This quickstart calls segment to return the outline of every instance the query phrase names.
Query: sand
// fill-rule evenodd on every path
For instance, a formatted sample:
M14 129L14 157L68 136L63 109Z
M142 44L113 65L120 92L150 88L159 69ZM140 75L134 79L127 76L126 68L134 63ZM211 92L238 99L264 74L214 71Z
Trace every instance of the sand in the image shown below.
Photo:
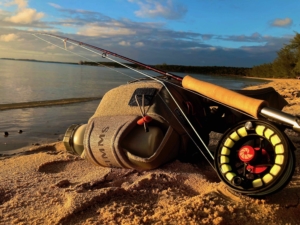
M285 107L284 107L283 111L295 115L300 115L300 79L264 79L271 81L267 83L255 86L250 86L244 89L251 90L258 89L268 87L273 87L279 94L285 98L289 104Z
M214 171L204 160L196 164L184 163L177 160L152 171L139 172L139 171L114 168L105 168L97 167L76 156L66 153L63 144L59 142L44 146L28 147L25 152L11 156L1 156L0 161L1 174L0 181L0 224L244 224L300 224L300 208L299 204L300 196L300 135L294 132L286 132L296 146L296 171L289 185L278 193L259 199L238 195L228 191L227 187L219 179ZM247 89L261 88L265 86L273 86L290 103L283 110L292 114L300 114L300 80L276 80L258 87L248 87ZM211 147L216 143L219 135L212 134Z

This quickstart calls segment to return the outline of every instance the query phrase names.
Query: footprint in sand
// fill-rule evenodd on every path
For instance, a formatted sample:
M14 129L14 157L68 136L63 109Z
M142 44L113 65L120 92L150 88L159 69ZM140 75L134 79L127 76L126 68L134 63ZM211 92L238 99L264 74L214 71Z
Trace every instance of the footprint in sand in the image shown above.
M13 198L13 197L15 194L15 192L11 190L5 190L4 188L0 187L0 205L1 205Z
M43 164L38 167L38 172L49 173L58 173L63 172L68 164L73 163L75 162L71 160L66 160L64 161L55 161L47 162Z
M38 167L37 172L44 173L49 175L49 177L54 178L53 183L51 187L66 188L71 187L78 192L84 192L93 189L100 189L108 186L106 179L107 175L111 172L111 168L104 168L94 165L90 163L85 160L81 160L76 158L72 159L64 159L46 162L42 164Z

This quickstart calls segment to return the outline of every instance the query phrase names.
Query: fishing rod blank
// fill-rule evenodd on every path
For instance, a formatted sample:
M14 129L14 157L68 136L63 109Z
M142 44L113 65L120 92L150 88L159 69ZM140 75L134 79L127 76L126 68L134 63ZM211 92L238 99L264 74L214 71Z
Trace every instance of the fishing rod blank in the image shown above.
M85 46L103 52L102 57L106 58L123 66L129 69L141 74L162 84L170 95L172 99L177 106L183 116L197 137L203 147L205 148L206 152L207 153L203 152L191 135L190 135L188 131L187 133L200 152L202 154L212 167L214 169L213 163L214 157L208 148L203 140L198 133L195 128L177 102L169 90L166 86L161 80L156 78L149 75L120 62L109 57L106 55L111 55L125 60L143 67L158 73L172 78L178 81L182 81L182 77L180 77L152 67L134 60L128 58L109 51L81 42L68 38L56 35L44 33L39 33L37 34L53 37L63 41L65 47L65 43L68 42L72 44L76 44L81 47ZM97 54L98 53L89 49L85 48L86 49ZM184 128L182 124L180 125ZM65 48L60 48L63 49Z

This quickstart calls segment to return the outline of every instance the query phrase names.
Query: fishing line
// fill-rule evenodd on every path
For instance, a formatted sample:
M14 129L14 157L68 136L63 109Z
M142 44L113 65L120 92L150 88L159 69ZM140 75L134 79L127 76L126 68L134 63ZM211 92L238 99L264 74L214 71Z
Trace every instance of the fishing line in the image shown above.
M106 58L123 66L127 68L143 75L149 78L154 80L159 83L160 83L164 86L166 90L169 94L172 99L182 114L192 129L205 148L208 153L209 153L210 157L214 160L214 156L213 156L208 148L196 130L188 118L179 105L169 90L166 86L161 80L151 76L143 72L133 68L128 65L125 64L111 58L106 55ZM204 157L206 157L205 155L200 148L198 148ZM193 139L190 135L188 131L187 133L191 139ZM182 123L180 123L182 127L184 127ZM210 162L208 159L206 160L209 162ZM214 168L212 164L211 166ZM194 139L193 142L195 143Z
M194 133L200 141L212 159L214 160L214 157L194 127L181 108L169 90L164 83L168 83L182 89L187 90L179 85L173 83L166 80L162 81L162 79L154 77L150 75L125 64L114 59L109 57L108 54L127 60L125 59L129 59L125 57L120 57L116 54L84 43L71 40L67 38L63 38L55 35L38 33L41 35L44 35L56 38L64 42L65 49L33 34L36 37L61 49L78 56L86 59L90 61L95 62L95 61L88 58L82 55L75 53L71 51L66 48L66 44L67 42L74 45L78 46L86 50L101 56L124 67L136 72L157 82L163 85L176 105ZM201 149L197 144L195 140L191 136L184 127L182 123L180 123L196 146L212 167L214 167ZM219 102L209 98L201 94L188 90L188 91L205 98L218 103L222 105L226 105ZM134 78L117 70L115 70L108 66L103 65L112 70L129 77L134 80L138 80ZM183 79L172 75L169 73L163 73L164 75L174 77L178 80ZM95 50L89 49L93 48L99 51L99 50L103 52L101 54ZM131 62L137 62L135 61L130 59ZM90 46L88 48L83 45ZM102 65L100 62L96 64ZM248 114L241 111L241 113ZM146 68L150 68L148 65ZM158 73L162 73L161 71ZM239 110L233 109L239 111Z
M104 52L105 53L101 54L102 57L112 61L129 69L147 77L154 80L159 83L162 84L174 102L185 119L193 131L194 133L202 144L202 145L208 153L212 160L214 160L214 157L194 127L186 115L181 108L178 103L164 83L161 80L151 76L143 72L133 68L128 65L127 65L109 57L108 57L106 53ZM186 129L184 127L182 123L180 121L181 126L184 128L188 135L195 144L198 149L212 167L214 169L213 165L207 157L206 155L196 143L196 142ZM77 46L77 45L78 44L74 44L71 40L59 38L55 36L52 37L55 37L61 40L65 43L68 42L72 44ZM78 45L78 46L83 47L82 48L94 53L100 55L100 53L85 47L79 44ZM72 51L66 49L61 47L54 44L55 46L56 46L63 50L73 53ZM50 42L42 38L37 37L41 40L42 40L48 43L53 44L53 43ZM80 54L74 53L76 55L82 57ZM35 35L33 36L38 37Z
M139 70L136 70L131 67L129 67L126 65L119 62L108 57L107 54L110 54L116 57L118 57L134 63L135 64L140 65L153 71L162 74L166 76L169 76L177 80L181 81L182 77L177 76L167 72L163 72L159 70L153 68L144 64L128 58L109 51L81 42L67 38L61 37L56 35L44 33L38 33L39 35L43 35L51 37L56 38L64 42L68 42L76 46L78 46L89 51L115 62L116 63L124 66L128 68L129 69L141 74ZM165 82L182 89L188 91L201 97L202 97L226 107L252 118L256 118L251 115L245 112L238 109L236 109L223 103L208 97L204 95L194 91L186 89L181 86L168 81L166 80L162 80ZM101 54L91 49L90 48L94 48L95 49L104 52ZM116 70L114 70L110 67L106 66L108 68L121 74L124 74L123 73ZM126 74L123 75L125 75L135 80L138 80ZM148 78L153 79L153 77L149 75L147 75ZM89 48L85 47L83 46L85 45L91 47ZM77 55L84 58L86 58L80 55L75 53ZM65 50L64 48L60 47L61 49ZM68 52L72 53L71 51L67 50ZM160 77L156 79L160 80ZM50 43L51 45L51 42L47 42Z
M119 62L108 57L106 58L110 59L115 62L128 68L133 70L134 71L152 79L163 85L178 108L190 126L198 138L201 142L204 147L205 147L207 152L208 152L210 156L214 161L214 156L213 156L200 136L188 118L179 105L169 90L164 83L160 80L147 74L133 68L125 64ZM205 155L200 148L198 148L200 152L201 152L204 157L206 157ZM195 142L191 136L190 135L188 131L187 133L189 136L193 141L195 144ZM183 124L181 123L180 123L183 128L184 128ZM207 158L208 162L210 161ZM212 164L211 166L214 168ZM175 118L177 118L176 115Z
M105 65L99 62L97 62L84 56L69 50L66 48L64 48L49 41L47 41L47 40L37 36L36 34L30 34L41 40L57 47L72 54L76 55L90 61L102 66L103 66L112 70L116 72L124 75L134 80L138 80L138 79L131 76L122 72ZM73 43L70 43L76 46L82 47L84 47ZM67 42L63 40L65 44ZM88 50L87 48L86 50Z
M158 94L162 101L172 114L175 118L181 125L184 130L188 135L192 141L195 145L198 150L200 151L203 156L214 170L215 170L215 168L213 164L203 151L201 149L197 143L194 139L189 133L185 127L182 123L177 117L175 114L168 105L160 94ZM214 156L213 156L208 148L204 142L199 137L198 138L202 143L202 145L209 154L212 159L213 160L214 160ZM198 133L199 132L194 132L197 136L198 136Z

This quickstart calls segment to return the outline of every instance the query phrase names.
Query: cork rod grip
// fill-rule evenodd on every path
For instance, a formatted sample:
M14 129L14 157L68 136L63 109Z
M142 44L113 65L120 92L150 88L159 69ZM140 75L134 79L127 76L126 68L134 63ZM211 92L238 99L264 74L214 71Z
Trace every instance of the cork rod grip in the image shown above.
M261 108L268 105L267 101L251 98L222 87L206 82L199 80L187 75L183 78L182 82L182 86L187 89L190 89L217 101L247 113L257 119Z

